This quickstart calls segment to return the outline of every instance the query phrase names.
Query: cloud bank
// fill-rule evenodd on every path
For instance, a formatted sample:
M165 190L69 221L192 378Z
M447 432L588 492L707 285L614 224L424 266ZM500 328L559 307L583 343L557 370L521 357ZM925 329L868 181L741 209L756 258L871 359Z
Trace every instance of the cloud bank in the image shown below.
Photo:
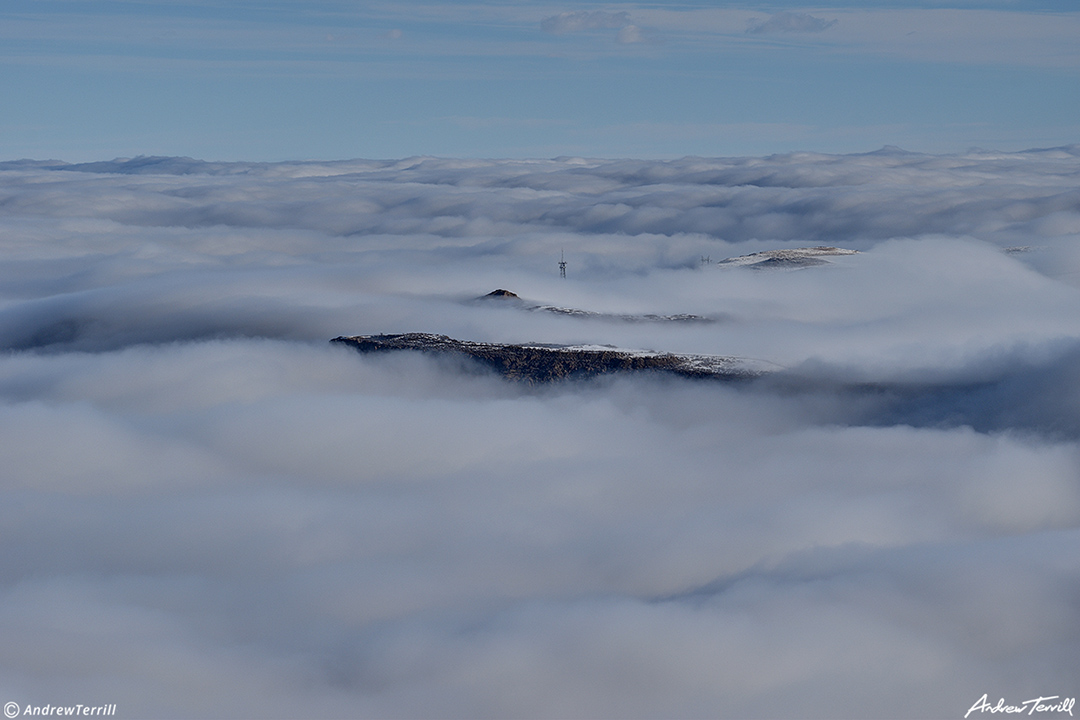
M1038 696L1075 695L1080 627L1075 610L1080 568L1080 254L1079 148L1014 153L814 155L708 159L495 161L438 159L255 164L152 157L80 165L19 160L0 164L0 448L1 452L0 698L24 704L115 703L126 717L204 717L926 717L961 716L985 693L1016 703ZM362 356L326 342L333 336L415 331L497 342L587 343L755 358L780 369L763 381L733 385L639 376L548 387L516 386L459 361L411 355ZM859 250L801 270L767 272L717 264L725 256L824 244ZM533 303L597 312L588 319L471 301L501 287ZM602 318L645 314L710 316L712 323L626 323Z

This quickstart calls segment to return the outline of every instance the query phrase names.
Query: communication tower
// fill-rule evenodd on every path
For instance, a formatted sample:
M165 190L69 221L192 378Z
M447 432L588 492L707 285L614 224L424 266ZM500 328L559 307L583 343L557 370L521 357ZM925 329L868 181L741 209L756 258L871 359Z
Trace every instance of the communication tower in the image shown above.
M560 260L559 265L561 278L566 279L566 266L567 264L564 258L564 254L561 249L560 256Z

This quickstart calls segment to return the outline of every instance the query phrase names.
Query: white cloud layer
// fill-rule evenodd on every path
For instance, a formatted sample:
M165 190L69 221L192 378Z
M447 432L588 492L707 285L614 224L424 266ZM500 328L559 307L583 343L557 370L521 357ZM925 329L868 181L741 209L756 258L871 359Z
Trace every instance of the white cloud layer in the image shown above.
M730 159L490 161L438 159L252 164L149 158L74 166L26 161L0 163L0 457L4 458L0 491L0 698L25 704L115 703L126 717L959 717L985 693L1013 701L1076 692L1080 566L1080 253L1080 148L925 156L892 149L856 156L795 155ZM326 342L334 335L410 331L492 341L582 342L760 358L785 368L767 381L733 385L644 377L540 388L521 387L444 358L360 355ZM718 318L714 324L632 323L527 312L469 301L500 286L534 301L610 314L695 314ZM860 250L803 271L769 273L714 265L725 256L813 244ZM567 280L557 277L560 250L569 263Z

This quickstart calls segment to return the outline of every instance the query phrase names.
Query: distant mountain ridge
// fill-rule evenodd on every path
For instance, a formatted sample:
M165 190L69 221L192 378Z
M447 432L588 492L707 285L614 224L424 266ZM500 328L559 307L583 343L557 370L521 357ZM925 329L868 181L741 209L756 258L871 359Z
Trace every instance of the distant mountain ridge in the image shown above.
M608 313L543 304L530 303L513 292L501 288L474 299L474 302L485 303L497 303L531 312L544 312L562 316L589 319L635 323L661 323L665 322L686 323L713 323L718 321L719 317L709 317L686 313L669 315L651 314Z

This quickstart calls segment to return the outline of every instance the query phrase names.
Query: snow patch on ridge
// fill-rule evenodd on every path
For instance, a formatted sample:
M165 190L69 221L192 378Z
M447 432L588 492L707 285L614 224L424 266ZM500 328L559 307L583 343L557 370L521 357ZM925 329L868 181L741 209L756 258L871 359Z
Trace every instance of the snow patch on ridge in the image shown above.
M818 247L769 250L726 259L716 265L727 267L739 266L757 269L794 269L829 264L822 256L837 256L858 254L856 250L827 246L816 246Z

